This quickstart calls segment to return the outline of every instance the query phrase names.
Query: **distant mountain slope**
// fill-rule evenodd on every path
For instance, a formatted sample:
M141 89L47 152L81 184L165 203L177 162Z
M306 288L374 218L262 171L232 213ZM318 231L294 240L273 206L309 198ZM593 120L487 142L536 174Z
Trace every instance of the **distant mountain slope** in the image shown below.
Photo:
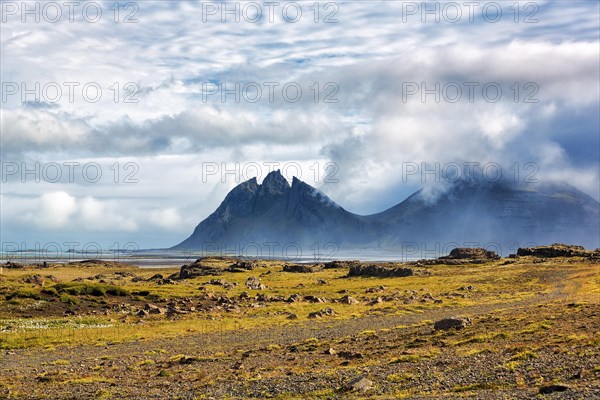
M497 245L505 255L527 245L561 242L582 244L594 248L600 245L600 204L589 196L566 184L517 185L506 182L458 182L432 200L420 190L401 203L381 213L368 217L384 226L385 231L380 234L387 239L381 246L394 248L408 242L413 242L444 246L448 243L476 243L487 247Z
M418 247L425 252L447 252L449 247L476 245L494 248L503 254L516 251L517 247L558 242L581 244L589 248L600 247L600 204L589 196L566 184L517 185L505 182L458 182L435 196L418 191L394 207L374 215L362 216L348 212L315 188L295 178L291 186L279 171L273 171L259 185L255 178L240 184L231 191L214 213L200 223L189 238L172 249L223 249L238 251L248 246L264 247L266 243L275 243L280 247L288 244L300 246L305 251L317 242L321 247L333 242L342 249L399 250Z

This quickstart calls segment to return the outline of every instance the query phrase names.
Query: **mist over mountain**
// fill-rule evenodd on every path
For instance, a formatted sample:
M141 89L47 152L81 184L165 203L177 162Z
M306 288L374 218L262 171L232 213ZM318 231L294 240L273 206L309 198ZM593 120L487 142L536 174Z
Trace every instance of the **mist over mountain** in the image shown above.
M433 197L421 189L395 206L376 214L364 216L349 212L318 190L294 177L291 186L279 171L272 171L260 184L253 178L236 186L210 216L198 224L191 236L171 249L186 249L239 252L248 247L260 248L263 253L265 247L292 245L307 250L315 245L322 248L331 243L341 250L382 250L429 253L443 252L450 247L486 247L505 255L528 245L561 242L583 245L588 248L600 247L600 203L570 185L557 183L521 184L506 181L498 182L468 180L455 182Z

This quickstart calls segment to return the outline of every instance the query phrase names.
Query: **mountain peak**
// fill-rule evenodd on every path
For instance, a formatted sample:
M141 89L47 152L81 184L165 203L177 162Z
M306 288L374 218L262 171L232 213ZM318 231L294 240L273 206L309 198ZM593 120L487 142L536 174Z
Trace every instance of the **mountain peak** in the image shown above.
M289 183L281 173L280 170L276 170L269 173L262 182L263 190L266 190L272 193L282 193L287 191L290 187Z

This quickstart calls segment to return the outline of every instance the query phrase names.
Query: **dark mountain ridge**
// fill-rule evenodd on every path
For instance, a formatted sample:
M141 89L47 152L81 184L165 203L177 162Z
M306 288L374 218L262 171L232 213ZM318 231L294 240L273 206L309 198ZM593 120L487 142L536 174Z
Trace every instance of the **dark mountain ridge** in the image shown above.
M503 255L514 251L519 247L560 242L581 244L589 248L600 247L600 204L589 196L566 184L555 183L527 185L506 182L461 181L432 196L421 189L400 203L380 213L364 216L349 212L318 190L294 177L291 186L279 171L272 171L260 185L254 177L231 190L219 207L207 218L198 224L191 236L171 249L186 249L241 252L246 247L293 246L309 254L308 249L315 246L322 248L328 245L343 249L385 250L398 251L419 248L431 252L444 252L449 245L492 248Z

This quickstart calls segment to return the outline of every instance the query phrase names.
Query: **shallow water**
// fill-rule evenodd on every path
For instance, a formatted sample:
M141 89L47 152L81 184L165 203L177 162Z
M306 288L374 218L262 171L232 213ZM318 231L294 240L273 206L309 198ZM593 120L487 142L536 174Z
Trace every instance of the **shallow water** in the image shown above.
M45 261L51 263L62 263L75 262L88 259L99 259L107 261L123 262L147 268L176 267L192 262L199 258L209 256L228 256L244 258L276 259L292 262L302 262L307 263L326 262L334 260L388 261L411 261L420 258L387 251L341 251L318 254L295 254L291 255L279 254L261 254L241 255L232 253L192 251L155 250L145 250L116 252L110 250L100 252L96 251L90 252L62 252L32 251L4 252L0 253L0 263L10 261L21 263L41 263Z

